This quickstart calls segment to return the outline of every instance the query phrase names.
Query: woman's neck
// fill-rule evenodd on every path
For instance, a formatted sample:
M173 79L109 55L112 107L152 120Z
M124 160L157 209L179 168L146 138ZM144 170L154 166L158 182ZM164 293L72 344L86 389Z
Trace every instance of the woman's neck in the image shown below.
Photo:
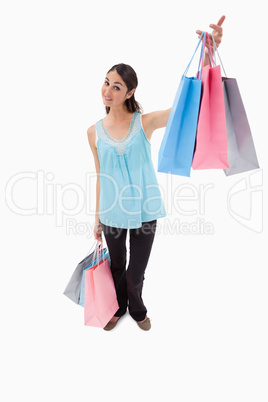
M133 113L131 113L126 109L120 109L110 108L110 110L107 116L108 118L108 120L110 120L118 122L129 119L129 116Z

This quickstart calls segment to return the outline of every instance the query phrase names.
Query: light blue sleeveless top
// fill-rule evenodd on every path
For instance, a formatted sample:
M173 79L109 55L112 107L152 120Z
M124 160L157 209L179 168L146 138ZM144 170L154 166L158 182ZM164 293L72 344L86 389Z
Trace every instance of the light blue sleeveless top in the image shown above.
M114 139L106 130L101 119L95 124L97 135L97 149L100 165L100 187L99 210L99 216L101 223L110 226L120 228L138 228L142 226L142 222L148 222L163 217L167 215L160 191L151 157L151 144L146 136L142 126L141 112L134 112L127 135L123 140Z

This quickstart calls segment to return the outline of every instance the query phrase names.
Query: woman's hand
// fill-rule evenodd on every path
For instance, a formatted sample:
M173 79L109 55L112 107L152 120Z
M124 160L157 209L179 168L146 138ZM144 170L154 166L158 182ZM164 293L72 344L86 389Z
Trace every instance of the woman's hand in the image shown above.
M223 34L223 30L222 25L225 19L225 16L222 16L219 20L217 24L210 24L210 28L213 28L213 32L212 33L214 37L215 43L218 48L222 40ZM213 50L213 42L211 34L209 34L209 38L211 47ZM198 38L200 38L202 31L198 30L195 32L198 34ZM207 40L206 43L206 47L209 48L209 45Z
M102 238L102 227L100 222L95 222L93 231L94 235L94 237L96 240L100 238Z

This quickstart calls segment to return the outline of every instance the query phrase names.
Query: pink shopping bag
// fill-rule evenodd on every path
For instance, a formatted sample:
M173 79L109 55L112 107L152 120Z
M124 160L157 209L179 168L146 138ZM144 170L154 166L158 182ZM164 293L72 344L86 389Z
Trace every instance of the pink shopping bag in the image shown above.
M119 307L118 303L113 279L109 263L109 259L107 259L100 261L100 256L104 254L102 249L101 253L98 245L95 251L98 255L96 264L85 272L85 291L84 314L84 325L89 326L104 328L105 326L115 314Z
M228 159L227 136L224 99L220 66L215 65L211 49L210 50L210 66L205 66L201 77L202 87L202 97L200 107L196 137L196 143L192 166L193 169L224 169L229 168Z

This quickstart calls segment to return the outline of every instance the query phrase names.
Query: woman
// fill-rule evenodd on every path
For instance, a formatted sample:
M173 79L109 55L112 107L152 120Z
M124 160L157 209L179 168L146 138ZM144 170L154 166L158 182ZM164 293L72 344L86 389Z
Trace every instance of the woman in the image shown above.
M107 73L102 89L102 97L106 110L106 116L87 130L88 139L94 158L97 176L96 193L96 207L94 233L95 238L101 238L104 233L111 260L111 269L115 285L119 308L104 330L110 330L115 327L120 317L126 313L127 307L131 316L143 330L150 330L151 324L142 297L144 274L149 258L155 234L157 219L166 216L166 211L161 196L151 158L150 140L155 129L166 127L171 108L142 115L142 110L134 95L138 82L135 71L128 65L122 63L112 67ZM216 45L219 46L223 34L221 25L226 17L222 16L217 25L211 24ZM130 252L129 264L126 270L126 236L129 228ZM209 60L206 48L204 65L208 64ZM200 38L202 31L196 31Z

